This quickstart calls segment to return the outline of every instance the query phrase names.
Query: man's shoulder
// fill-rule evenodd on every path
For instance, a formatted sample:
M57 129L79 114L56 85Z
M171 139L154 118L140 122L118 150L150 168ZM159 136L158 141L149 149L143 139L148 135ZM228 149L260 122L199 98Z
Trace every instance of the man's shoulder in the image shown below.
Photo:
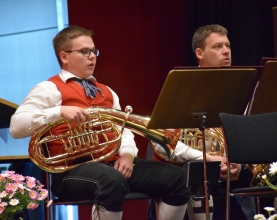
M48 80L44 80L46 81L43 81L37 84L35 87L47 87L47 88L55 86L56 85L52 82Z

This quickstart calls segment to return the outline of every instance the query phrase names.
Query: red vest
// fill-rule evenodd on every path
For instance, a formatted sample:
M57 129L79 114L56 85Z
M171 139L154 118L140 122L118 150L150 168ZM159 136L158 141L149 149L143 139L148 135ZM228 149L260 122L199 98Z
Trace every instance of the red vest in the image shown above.
M113 97L110 89L106 86L96 82L96 86L102 90L102 92L98 92L95 98L93 99L90 97L86 96L84 88L69 78L65 84L58 75L50 78L49 81L53 82L57 87L61 93L62 101L61 105L66 106L78 106L84 108L95 106L103 107L108 108L112 108L113 104ZM66 153L63 142L59 140L55 140L57 141L52 141L47 144L50 156L54 156L59 155ZM62 124L57 126L56 126L51 129L52 134L58 135L63 134L69 130L66 124ZM93 155L95 159L109 152L114 148L115 144L110 144L104 151ZM81 163L86 161L91 160L91 157L80 157L79 159L74 161L74 163ZM113 131L106 134L109 140L113 140L115 135ZM109 162L115 160L120 157L116 154L108 159ZM104 141L104 138L100 136L99 141L100 143ZM70 124L74 129L74 124ZM68 164L72 164L71 162Z

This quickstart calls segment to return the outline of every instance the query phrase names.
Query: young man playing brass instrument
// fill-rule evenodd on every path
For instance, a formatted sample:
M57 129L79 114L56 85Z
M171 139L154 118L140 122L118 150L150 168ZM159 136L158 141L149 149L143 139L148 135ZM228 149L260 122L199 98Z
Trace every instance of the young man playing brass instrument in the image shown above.
M198 28L194 33L192 41L192 48L200 67L210 67L231 66L231 51L230 42L227 36L228 32L227 29L219 25L209 25ZM230 219L235 220L239 219L242 220L252 219L255 214L255 207L254 198L248 197L242 198L238 198L231 197L231 208ZM231 188L245 187L249 187L252 177L252 175L250 171L240 164L231 164L230 168L231 182ZM181 163L191 160L203 160L203 153L190 147L179 141L175 149L174 154L171 160ZM220 198L217 194L218 187L212 187L213 203L213 220L220 220L225 219L226 200L221 196ZM222 182L219 188L226 189L225 182L227 178L227 159L223 156L207 154L206 155L206 161L221 161L221 170L220 175ZM156 143L156 150L161 153L165 151Z
M182 220L186 210L186 205L190 195L190 190L186 186L186 177L182 168L175 165L143 160L137 157L138 149L134 141L134 136L130 130L124 127L120 148L116 154L102 162L93 162L83 163L65 172L53 174L52 191L57 197L68 199L86 199L95 200L91 218L95 220L120 220L122 216L122 209L125 196L129 191L145 193L157 199L158 207L158 215L160 220ZM61 70L59 74L35 86L21 104L11 119L10 132L14 138L22 138L31 136L45 128L48 124L63 118L73 125L90 120L90 114L85 108L93 106L100 106L113 109L120 109L119 98L113 90L106 86L97 82L93 76L97 58L99 51L95 46L92 36L92 32L81 27L75 26L69 26L57 34L53 40L54 48ZM48 143L51 156L65 153L64 146ZM109 132L108 136L109 140L113 134ZM88 78L89 84L83 80Z

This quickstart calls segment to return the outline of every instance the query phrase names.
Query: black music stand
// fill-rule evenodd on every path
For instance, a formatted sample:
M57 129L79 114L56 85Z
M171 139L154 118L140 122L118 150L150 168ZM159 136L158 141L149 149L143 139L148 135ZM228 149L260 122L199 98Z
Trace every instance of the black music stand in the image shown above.
M0 128L8 128L10 124L10 119L11 117L15 112L18 107L19 106L13 103L8 101L1 98L0 99L0 113L1 117L0 124Z
M0 129L5 128L9 128L10 123L10 119L11 117L15 112L18 107L18 105L1 98L0 99L0 113L1 117L0 122ZM15 163L30 162L30 160L29 155L18 155L13 156L0 156L0 164L11 163Z
M276 94L277 76L277 60L275 61L267 61L264 67L263 71L259 80L258 85L251 103L250 107L249 114L260 114L273 112L277 112L277 98Z
M204 173L204 180L206 215L206 219L209 220L208 191L206 168L206 154L204 130L208 127L212 128L221 126L221 122L219 116L220 112L236 114L243 114L248 102L249 93L254 91L252 91L257 82L257 70L253 68L228 68L217 68L179 69L170 71L166 79L146 128L153 129L188 128L194 128L198 127L202 132L202 142Z

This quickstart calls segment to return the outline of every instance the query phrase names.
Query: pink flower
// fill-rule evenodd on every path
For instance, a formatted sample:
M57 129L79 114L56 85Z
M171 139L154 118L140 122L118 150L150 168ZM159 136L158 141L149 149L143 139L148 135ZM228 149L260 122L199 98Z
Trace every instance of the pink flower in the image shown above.
M5 207L4 206L0 206L0 214L4 212L3 211L5 210Z
M41 189L40 192L39 197L41 198L38 200L42 200L45 199L48 195L48 191L45 189Z
M16 172L12 171L7 171L3 173L0 175L3 177L8 177Z
M2 207L4 207L8 205L8 203L6 202L1 202L0 205Z
M38 204L34 203L29 203L27 207L27 209L29 209L33 210L37 208L38 206Z
M34 188L36 185L35 181L33 180L28 180L27 182L27 186L30 188Z
M53 200L51 200L49 201L48 202L46 207L49 207L51 204L52 206Z
M12 191L16 191L18 189L18 185L19 184L15 183L13 184L12 185Z
M26 176L26 179L29 181L34 181L35 183L36 179L34 177Z
M14 180L16 175L17 174L12 173L11 172L7 178L12 179L10 180Z
M21 175L17 174L16 174L11 178L16 182L21 182L25 180L25 177Z
M9 191L7 192L12 191L13 187L13 184L11 183L7 183L5 187L6 191Z
M38 193L35 191L33 190L29 192L29 195L32 199L36 200L38 197Z
M35 181L37 182L37 187L38 189L42 189L44 186L45 185L41 184L39 180Z

